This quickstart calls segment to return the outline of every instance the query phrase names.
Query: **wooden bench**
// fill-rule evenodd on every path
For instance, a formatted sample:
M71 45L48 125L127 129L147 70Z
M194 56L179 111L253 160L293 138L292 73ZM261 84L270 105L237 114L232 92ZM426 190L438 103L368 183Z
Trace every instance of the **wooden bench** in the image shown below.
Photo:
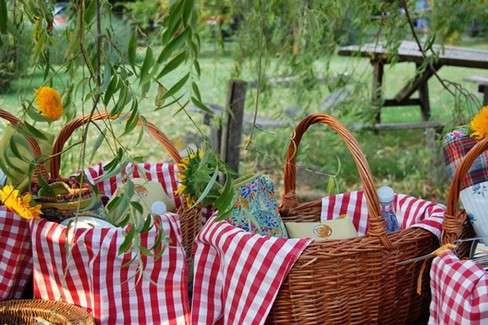
M488 105L488 77L480 76L475 76L477 75L473 76L466 77L462 80L469 82L476 83L478 86L478 91L483 94L483 106Z

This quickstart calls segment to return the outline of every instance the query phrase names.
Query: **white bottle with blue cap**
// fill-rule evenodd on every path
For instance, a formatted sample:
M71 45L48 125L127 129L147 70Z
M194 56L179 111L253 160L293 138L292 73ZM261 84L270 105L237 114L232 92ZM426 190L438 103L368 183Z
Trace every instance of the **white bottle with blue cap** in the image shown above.
M400 230L400 227L395 213L393 209L393 205L394 193L392 187L384 186L377 189L377 193L380 205L382 215L385 219L386 228L387 232L392 232Z

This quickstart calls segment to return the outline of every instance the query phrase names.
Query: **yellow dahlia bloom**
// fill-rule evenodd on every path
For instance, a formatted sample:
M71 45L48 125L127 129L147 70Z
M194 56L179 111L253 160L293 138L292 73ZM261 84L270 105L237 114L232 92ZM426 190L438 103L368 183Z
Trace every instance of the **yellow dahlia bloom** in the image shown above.
M487 136L488 136L488 105L482 108L479 113L475 116L474 117L471 122L471 129L473 132L471 133L471 137L473 137L477 140L480 140Z
M8 210L15 213L21 217L28 220L33 219L39 219L41 214L41 205L30 206L30 203L33 197L28 193L20 197L19 192L20 191L9 185L7 185L2 189L0 189L0 197L2 202Z
M35 97L35 102L38 109L41 115L52 120L58 120L62 116L63 110L63 105L62 101L61 96L57 91L52 88L46 86L42 86L36 90Z

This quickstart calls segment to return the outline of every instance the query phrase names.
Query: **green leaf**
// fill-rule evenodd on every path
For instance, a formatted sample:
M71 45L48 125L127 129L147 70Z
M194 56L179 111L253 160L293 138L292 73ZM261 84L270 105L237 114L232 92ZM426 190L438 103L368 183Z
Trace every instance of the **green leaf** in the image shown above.
M163 44L167 44L175 35L177 30L180 25L182 14L183 6L183 2L185 1L177 1L176 4L172 5L170 8L170 13L167 17L167 28L163 34L162 38L162 42Z
M128 251L128 249L130 249L133 240L136 233L136 231L135 227L131 227L128 233L126 233L125 238L122 244L119 246L118 253L120 255Z
M143 226L140 230L141 234L142 233L149 231L152 227L152 217L153 216L149 215L147 216L146 217L145 222Z
M188 38L190 31L189 27L188 29L187 27L184 31L168 43L161 52L156 63L161 64L168 60L172 53L177 50L180 49Z
M134 201L130 201L130 206L131 204L132 208L134 208L139 215L142 215L144 211L143 207L140 202Z
M106 105L107 106L110 100L115 92L118 88L118 80L119 80L116 74L114 74L105 92L103 100L104 105Z
M155 100L155 105L158 107L160 107L164 105L165 101L164 95L167 91L167 90L163 85L159 84L158 87L158 91Z
M210 191L217 182L217 178L219 173L219 171L217 167L214 171L214 172L208 183L202 193L198 198L194 204L193 207L195 206L203 200L204 200L209 193Z
M7 33L8 11L7 10L7 1L5 0L0 0L0 33L5 34Z
M201 71L199 62L197 60L193 60L193 64L198 77L202 76L201 75Z
M162 97L167 98L174 95L175 94L180 90L181 90L188 80L190 76L190 73L187 73L183 78L178 81L175 85L166 92L166 94Z
M84 18L85 23L88 24L93 20L96 14L97 9L97 5L98 1L89 1L89 4L85 11Z
M143 246L139 246L139 249L142 255L148 256L152 256L153 255L150 250L149 250Z
M135 64L137 45L137 34L134 32L132 32L128 46L128 61L132 68L132 71L136 74Z
M186 0L184 1L183 14L183 20L185 25L189 24L189 20L193 11L194 4L194 0Z
M150 69L153 65L154 61L153 52L151 48L152 47L147 47L145 58L143 64L141 68L139 82L140 85L146 83L150 77L149 72Z
M130 134L135 128L138 124L140 120L138 111L137 106L138 105L136 101L134 101L133 106L131 110L132 113L131 114L125 125L125 129L124 130L123 135Z
M39 191L41 191L42 189L43 195L44 196L53 197L57 194L55 192L47 182L42 176L42 174L40 174L38 178L38 184L40 187Z
M104 68L102 85L101 86L101 90L102 92L106 90L107 89L111 82L112 76L112 69L109 63L107 62L106 61Z
M214 112L204 104L196 98L195 97L191 97L191 100L194 105L198 108L204 111L209 113L214 114Z
M4 157L5 163L7 167L7 169L3 171L8 175L6 176L14 177L13 172L17 173L18 174L24 174L25 172L26 171L18 167L18 161L15 162L11 161L11 160L8 153L9 153L8 149Z
M119 92L119 97L117 102L112 110L111 109L110 115L115 116L113 115L118 115L122 112L124 108L127 103L128 97L128 89L126 85L122 83L121 84L121 88Z
M193 92L195 95L197 100L200 102L202 101L201 99L201 95L197 84L194 82L192 82L192 86Z
M93 146L89 161L92 161L99 148L100 148L106 136L107 130L108 129L104 129L98 136L95 141L93 145Z
M215 202L214 204L215 208L219 210L219 211L223 211L227 209L232 202L232 201L234 197L233 182L232 177L226 173L226 179L223 190L221 194Z
M183 51L180 53L168 63L166 64L159 74L156 79L160 79L161 78L170 72L176 69L177 68L185 61L186 57L186 53L187 52Z
M154 110L160 110L164 108L168 107L179 101L184 95L181 95L175 99L174 100L170 102L165 104L164 106L158 107Z

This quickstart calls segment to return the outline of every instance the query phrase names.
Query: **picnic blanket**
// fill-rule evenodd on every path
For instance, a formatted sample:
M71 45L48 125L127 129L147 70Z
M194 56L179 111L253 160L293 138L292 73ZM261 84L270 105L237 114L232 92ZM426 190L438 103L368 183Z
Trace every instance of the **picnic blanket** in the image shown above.
M216 216L212 216L196 237L195 266L191 318L193 324L264 324L282 282L302 252L313 241L309 239L289 239L258 235L249 233L232 225L226 221L216 222Z
M429 325L453 325L462 324L479 325L488 323L488 279L487 272L483 269L475 262L471 260L461 260L451 251L449 250L433 260L430 272L431 281L430 279L432 299L430 306L430 314Z
M395 194L393 203L393 207L402 230L413 226L424 228L440 238L442 227L443 218L446 207L441 204L431 202L402 194ZM368 213L366 199L363 191L353 191L335 195L327 196L322 199L321 221L323 221L335 219L341 215L347 214L351 218L359 236L364 236L367 232L369 226Z

